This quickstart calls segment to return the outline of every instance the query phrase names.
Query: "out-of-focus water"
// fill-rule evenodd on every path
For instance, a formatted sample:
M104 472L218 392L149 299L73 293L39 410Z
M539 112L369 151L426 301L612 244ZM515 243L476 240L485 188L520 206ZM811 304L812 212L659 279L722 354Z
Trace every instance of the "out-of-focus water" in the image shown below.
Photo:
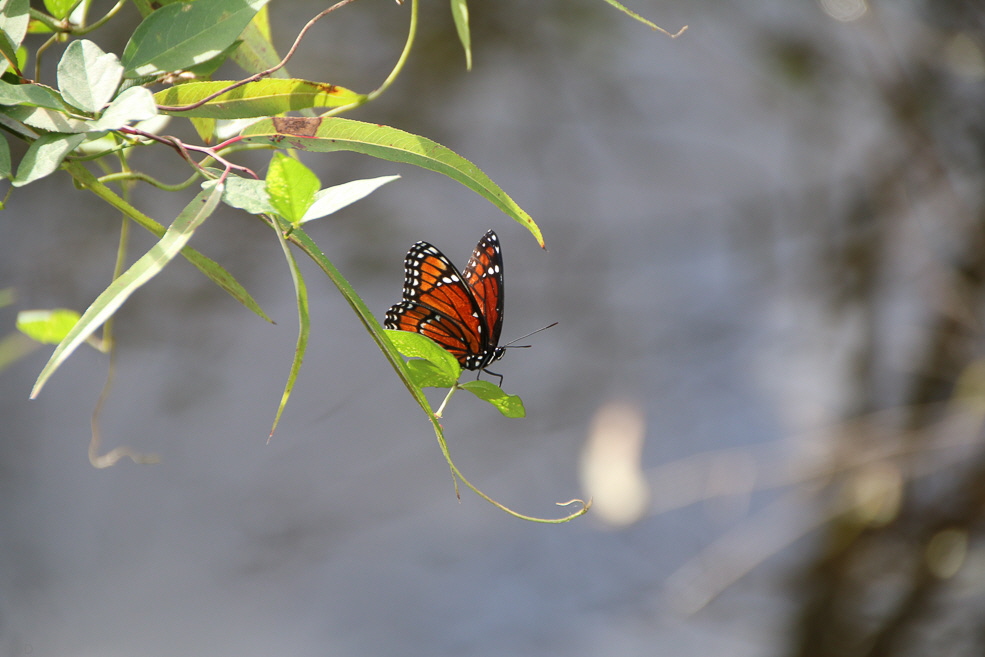
M783 548L811 527L810 506L771 492L646 514L631 526L615 529L590 515L565 526L539 526L510 518L464 490L460 503L427 423L332 285L306 264L314 328L307 359L276 436L264 444L293 354L297 322L289 274L273 235L247 216L225 210L211 219L193 245L230 268L278 324L267 325L225 297L186 263L178 262L130 300L118 317L117 379L102 420L105 449L122 444L161 455L161 465L92 469L86 458L90 415L108 368L104 357L81 349L33 402L27 395L50 350L43 348L0 375L3 426L0 554L0 654L13 656L328 655L598 655L751 656L783 653L786 617L784 576L798 555ZM866 40L881 28L874 18L838 23L813 3L643 3L634 8L672 30L687 22L690 30L676 41L657 35L599 3L582 0L578 13L565 2L473 7L475 64L466 75L444 4L423 14L427 29L405 77L379 102L353 116L425 134L472 159L540 222L548 251L482 199L437 174L351 155L306 156L325 184L398 172L403 178L309 231L380 316L401 295L403 255L414 240L429 239L461 266L482 232L495 227L504 245L507 295L504 336L508 340L556 320L560 324L496 364L507 391L524 397L529 418L512 421L464 393L455 397L443 423L458 467L489 494L527 514L561 515L554 503L582 496L578 461L596 412L615 401L641 411L646 439L639 452L644 472L697 454L781 442L796 453L793 434L838 408L843 363L837 342L824 343L824 315L803 287L805 236L792 227L790 198L851 168L852 144L874 130L864 96L846 89L820 101L786 85L763 50L764 34L820 31L849 60L864 40L877 59L906 42L903 36ZM58 180L58 193L17 190L0 222L0 287L15 286L18 306L0 311L7 327L19 307L85 307L106 283L115 247L113 212ZM408 7L369 2L345 8L291 68L296 74L365 90L381 79L399 49ZM167 222L186 201L139 188L138 205ZM318 6L294 2L290 16L274 16L282 44ZM691 615L684 610L735 576L737 584ZM725 458L717 482L741 476L743 460ZM135 255L152 242L136 234Z

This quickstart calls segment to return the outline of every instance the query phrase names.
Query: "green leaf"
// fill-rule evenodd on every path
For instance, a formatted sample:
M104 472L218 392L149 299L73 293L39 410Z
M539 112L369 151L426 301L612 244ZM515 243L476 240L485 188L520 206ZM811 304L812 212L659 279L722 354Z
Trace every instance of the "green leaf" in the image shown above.
M285 149L296 149L316 152L355 151L386 160L411 164L444 174L484 197L531 232L540 245L545 246L540 229L530 216L515 203L508 195L474 164L447 148L431 140L387 126L339 118L311 118L285 117L259 121L243 131L243 143L266 144Z
M236 40L228 47L213 57L205 61L190 67L185 70L199 80L209 80L214 72L220 68L241 45L241 41Z
M472 58L467 0L451 0L451 10L459 39L464 49L466 58L466 66L467 70L471 70L472 66Z
M223 198L223 202L232 207L243 210L251 214L276 213L266 189L266 181L243 178L235 176L229 176L226 181L226 188Z
M53 310L28 310L19 312L16 321L17 329L32 339L45 344L58 344L76 324L80 317L79 313L70 309L55 309Z
M99 113L114 95L122 80L123 68L115 54L105 52L94 43L85 39L71 42L65 51L57 67L57 76L59 88L66 101L72 105L92 114Z
M280 404L279 405L268 438L273 435L294 386L305 355L310 333L310 324L309 301L306 285L300 269L283 234L275 225L274 228L289 265L294 286L299 319L299 333L296 345L295 353Z
M147 120L157 116L157 109L150 91L142 86L128 88L116 97L98 120L93 122L92 130L115 130L131 122Z
M65 111L59 95L51 89L34 84L22 84L16 85L0 80L0 105L14 106L21 105L40 107L61 111Z
M242 44L232 55L232 59L244 70L251 73L255 73L273 68L282 59L271 40L268 14L270 7L264 7L254 18L241 35ZM286 78L290 76L285 68L280 68L273 73L274 78Z
M502 389L488 381L471 381L460 385L459 387L473 393L478 398L488 402L494 406L506 417L517 418L525 417L525 409L522 401L519 396L506 394Z
M411 379L415 385L421 388L427 387L448 388L454 386L458 379L458 376L452 376L447 372L436 366L432 362L420 359L412 359L406 363L406 367Z
M213 188L199 193L178 216L158 243L108 286L93 302L74 326L58 345L40 374L31 393L31 398L35 398L49 378L74 350L116 312L129 296L159 273L182 249L197 229L213 212L219 203L222 195L222 184L216 184Z
M122 61L127 79L186 69L209 60L228 47L239 37L257 12L269 0L198 0L167 5L149 15L136 29L124 50Z
M0 136L0 179L10 177L12 172L10 151L6 136Z
M314 201L301 219L301 223L303 223L329 215L367 196L381 186L400 177L396 175L366 179L356 180L320 190L314 195Z
M80 134L87 132L93 128L93 122L85 120L76 119L69 116L64 111L54 110L42 107L19 106L21 107L12 107L5 112L7 116L26 125L48 132Z
M6 37L11 50L16 50L21 44L27 32L30 19L30 5L29 0L6 0L0 3L0 31Z
M1 127L29 142L35 140L40 136L38 132L9 115L9 112L22 108L10 108L10 110L4 111L0 110L0 127Z
M69 16L72 11L82 0L44 0L44 4L47 11L51 16L58 20L62 20Z
M364 101L366 96L335 85L296 79L267 79L242 85L196 108L172 113L180 116L225 119L267 117L287 112L319 107L336 107ZM232 81L207 81L180 84L156 93L155 98L157 104L170 107L181 107L193 104L208 96L232 85Z
M210 143L214 141L217 121L214 119L206 119L189 117L189 120L195 129L197 134L203 142Z
M51 133L42 136L32 143L18 166L17 173L12 182L14 187L20 187L50 174L57 170L67 155L73 150L87 137L83 134L66 134Z
M11 64L16 64L18 70L22 70L19 55L23 48L15 48L4 33L0 32L0 54L4 58L0 63L0 74L12 68Z
M320 186L320 182L315 174L299 160L277 153L271 161L266 178L266 190L272 206L278 214L294 224L298 224L314 200L314 196Z
M461 373L461 368L456 358L449 352L429 338L421 334L404 331L385 329L384 333L399 353L410 358L420 358L430 363L440 371L450 378L452 382L457 381Z

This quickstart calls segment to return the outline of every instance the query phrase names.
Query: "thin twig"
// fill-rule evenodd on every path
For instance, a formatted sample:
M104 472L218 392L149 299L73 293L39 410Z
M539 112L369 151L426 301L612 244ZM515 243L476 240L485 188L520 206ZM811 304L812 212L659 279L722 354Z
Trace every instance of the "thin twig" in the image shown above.
M255 179L259 179L256 173L247 167L230 162L216 152L217 148L186 144L176 137L164 135L157 135L132 127L124 127L119 130L125 134L133 135L159 142L176 150L182 157L196 168L204 171L204 165L195 161L190 155L189 151L199 152L221 164L226 171L237 171L242 172Z
M356 0L340 0L340 1L316 15L302 28L288 52L281 61L272 67L236 82L193 103L181 106L158 106L159 111L170 112L181 112L195 109L218 97L246 84L257 81L269 76L284 66L293 56L305 34L316 22L326 15Z

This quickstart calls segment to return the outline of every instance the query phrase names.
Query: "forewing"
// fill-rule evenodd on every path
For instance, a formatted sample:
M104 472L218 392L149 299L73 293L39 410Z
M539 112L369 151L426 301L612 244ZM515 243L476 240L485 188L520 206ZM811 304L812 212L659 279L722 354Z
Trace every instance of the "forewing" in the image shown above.
M497 236L493 230L489 230L480 240L473 252L463 273L464 280L474 299L488 331L488 337L483 346L482 352L495 348L499 343L503 319L503 294L504 290L502 253L500 243Z
M437 248L426 242L421 241L415 244L409 251L405 259L405 278L403 292L403 302L392 307L388 313L386 327L422 333L436 340L454 354L463 364L466 357L473 354L482 354L488 342L488 329L481 317L481 312L472 293L455 267ZM394 326L390 326L391 313L400 308L405 309L394 317Z

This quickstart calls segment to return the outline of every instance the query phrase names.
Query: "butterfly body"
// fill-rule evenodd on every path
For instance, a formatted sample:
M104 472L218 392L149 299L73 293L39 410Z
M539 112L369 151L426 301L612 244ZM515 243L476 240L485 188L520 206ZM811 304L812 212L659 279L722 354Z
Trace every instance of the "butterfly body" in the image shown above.
M420 333L432 339L456 357L463 368L483 371L488 365L502 357L505 351L499 344L503 318L503 267L501 247L497 235L491 229L478 242L464 270L460 272L440 250L427 242L421 241L412 246L405 259L405 274L402 301L387 310L384 328Z

